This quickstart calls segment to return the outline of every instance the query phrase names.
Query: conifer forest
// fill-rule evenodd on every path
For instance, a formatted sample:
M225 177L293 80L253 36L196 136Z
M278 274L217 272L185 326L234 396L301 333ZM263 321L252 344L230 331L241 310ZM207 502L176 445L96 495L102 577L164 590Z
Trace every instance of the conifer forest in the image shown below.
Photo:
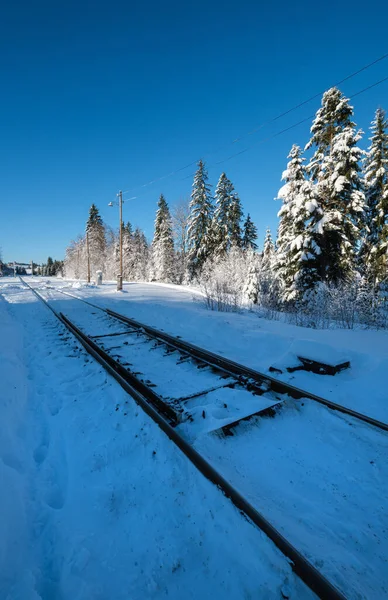
M237 311L247 307L268 318L284 318L294 323L312 327L353 327L358 324L374 327L388 327L388 118L382 107L376 110L368 132L364 133L355 125L353 108L338 88L332 88L325 92L310 129L311 135L304 147L294 144L285 158L285 169L281 176L282 183L277 195L279 224L276 234L267 229L262 249L257 246L258 226L245 211L238 192L225 172L221 173L217 183L209 181L205 162L199 160L193 182L190 201L170 205L162 193L158 200L152 241L147 240L143 231L129 223L123 224L123 276L126 281L149 281L193 285L202 289L207 308L224 311ZM105 279L115 279L119 271L119 233L105 225L96 206L92 204L84 234L71 242L66 252L64 270L66 278L85 279L88 259L92 276L100 269Z

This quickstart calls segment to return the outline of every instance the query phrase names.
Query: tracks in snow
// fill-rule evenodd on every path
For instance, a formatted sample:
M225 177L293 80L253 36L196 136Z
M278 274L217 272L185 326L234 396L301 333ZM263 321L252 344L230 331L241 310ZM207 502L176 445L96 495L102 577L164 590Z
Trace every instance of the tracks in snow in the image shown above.
M77 325L63 315L58 313L48 304L51 309L85 347L121 384L206 477L219 486L235 505L269 536L285 555L291 559L295 571L308 586L322 598L342 598L341 593L322 576L289 541L264 518L243 495L238 492L188 441L215 429L231 431L241 416L216 401L225 399L225 393L235 397L231 404L233 410L250 397L269 403L264 410L278 410L281 402L286 405L285 395L300 399L309 399L346 414L345 419L354 422L358 419L381 429L388 429L384 423L375 424L374 420L292 387L173 337L108 310L103 309L72 294L55 290L46 290L41 294L33 290L39 297L47 302L57 302L55 295L65 294L83 302L87 308L81 318L79 307L75 313Z

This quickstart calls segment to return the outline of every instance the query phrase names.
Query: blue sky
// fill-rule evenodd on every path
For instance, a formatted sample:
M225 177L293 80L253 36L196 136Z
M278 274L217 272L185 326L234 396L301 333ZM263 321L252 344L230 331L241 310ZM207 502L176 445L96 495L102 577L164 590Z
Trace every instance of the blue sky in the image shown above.
M48 255L62 259L67 243L83 231L91 202L96 203L106 223L117 226L118 211L107 206L119 189L130 190L203 157L208 165L211 185L215 186L223 169L236 186L246 212L250 212L259 229L261 243L266 226L276 229L279 204L274 201L291 143L305 144L309 136L309 122L263 143L259 141L315 113L320 100L313 101L234 145L229 142L305 99L320 92L388 51L386 31L388 8L384 1L356 2L296 3L225 2L148 2L18 1L4 3L0 21L1 106L0 169L0 243L4 260L43 262ZM143 228L151 238L157 199L162 191L170 205L190 195L194 166L172 177L127 195L139 197L124 204L124 218ZM353 99L356 123L366 131L378 105L388 109L388 81ZM339 87L349 96L388 75L388 58ZM250 145L250 150L222 164L215 164Z

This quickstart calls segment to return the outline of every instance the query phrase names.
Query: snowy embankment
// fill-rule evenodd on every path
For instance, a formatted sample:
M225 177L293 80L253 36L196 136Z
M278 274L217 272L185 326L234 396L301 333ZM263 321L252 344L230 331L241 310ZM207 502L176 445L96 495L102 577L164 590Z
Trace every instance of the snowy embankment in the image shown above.
M116 311L158 328L265 373L272 366L280 367L284 371L282 375L271 373L275 377L388 423L388 398L385 382L388 365L388 331L327 329L323 330L310 329L258 317L246 311L241 314L212 312L205 309L198 290L165 284L125 283L123 293L116 292L115 285L110 283L99 287L88 287L83 284L52 279L51 284L60 287L74 287L73 292L103 306L108 306ZM350 361L352 367L334 376L323 376L301 371L290 373L284 370L288 366L294 366L303 350L311 357L328 363Z
M15 281L2 279L0 283L0 335L1 422L7 425L0 444L1 509L0 540L0 597L6 600L88 600L162 598L271 598L290 597L296 599L311 598L312 594L294 576L286 560L263 534L247 522L226 498L202 476L123 391L80 347L36 298Z

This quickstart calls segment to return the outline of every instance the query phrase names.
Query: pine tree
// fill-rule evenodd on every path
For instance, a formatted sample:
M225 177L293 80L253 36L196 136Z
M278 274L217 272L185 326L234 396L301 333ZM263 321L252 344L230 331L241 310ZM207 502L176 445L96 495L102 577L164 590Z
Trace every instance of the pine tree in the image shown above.
M125 280L132 280L133 267L132 244L132 229L131 225L128 221L126 225L122 224L122 232L123 254L123 275Z
M220 257L226 254L229 247L229 214L231 199L231 195L233 190L233 186L229 179L227 178L225 173L222 173L217 184L215 192L215 208L211 227L212 231L212 237L213 255L216 257Z
M259 282L258 278L259 264L258 265L259 258L258 254L254 250L253 248L248 248L246 251L247 273L247 277L245 283L243 293L244 298L250 303L256 304L258 303L259 289Z
M137 227L134 232L132 240L133 242L132 246L133 258L133 279L136 281L147 281L149 277L149 247L144 233Z
M278 232L276 261L275 268L280 279L282 300L286 302L304 299L306 291L313 289L318 279L317 260L319 256L311 227L312 217L320 217L321 213L313 194L313 185L307 180L303 164L304 160L299 146L293 145L288 156L290 160L287 165L287 169L283 172L282 179L285 183L278 193L278 198L282 200L283 204L278 214L280 218Z
M354 274L355 264L355 255L359 239L365 199L363 194L359 163L362 152L357 144L361 137L361 132L357 132L352 120L353 110L348 101L337 88L332 88L323 95L322 104L316 115L311 129L312 137L306 148L315 147L315 152L307 168L314 184L314 195L319 209L313 217L311 230L314 235L315 249L318 256L317 263L319 276L323 281L336 282L350 278Z
M388 260L387 256L388 246L388 121L384 110L378 109L375 115L375 119L371 125L372 136L370 139L371 143L364 161L364 172L367 206L364 239L361 251L365 272L369 281L373 284L386 278L388 274Z
M198 276L204 263L211 253L211 226L213 214L213 205L210 191L210 187L207 182L208 178L207 172L203 162L199 161L197 170L194 179L190 205L190 215L188 229L188 266L189 274L191 278Z
M218 258L223 256L229 251L232 246L238 247L242 247L242 237L241 226L242 212L241 203L232 183L227 177L225 173L221 173L215 192L215 197L216 203L211 228L211 237L212 255Z
M243 215L242 207L241 206L241 202L237 193L233 191L231 196L231 200L230 205L228 216L229 228L229 238L230 246L241 248L242 244L242 235L241 222Z
M162 193L158 202L158 209L156 214L154 238L152 245L152 254L155 280L160 281L170 282L174 281L174 271L175 261L174 244L172 230L172 225L170 212L166 201Z
M262 258L262 266L263 270L270 270L272 267L275 251L274 245L270 228L267 226L263 249Z
M245 250L250 250L248 249L257 250L257 246L256 241L258 236L257 233L257 229L255 225L251 219L249 212L243 226L242 247Z
M97 270L104 270L105 266L105 252L106 248L105 229L102 219L96 206L93 203L89 212L89 217L86 226L86 233L88 237L91 270L92 274Z

